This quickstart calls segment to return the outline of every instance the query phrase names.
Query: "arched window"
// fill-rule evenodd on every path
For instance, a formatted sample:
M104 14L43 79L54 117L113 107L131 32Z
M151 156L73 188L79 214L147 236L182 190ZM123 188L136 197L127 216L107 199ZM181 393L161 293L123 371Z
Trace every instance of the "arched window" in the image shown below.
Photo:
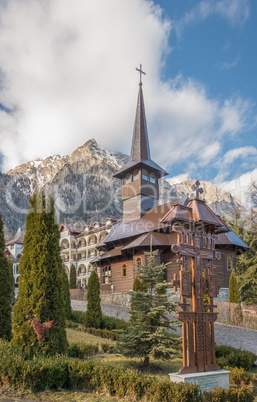
M233 263L232 258L233 257L229 256L227 258L227 268L228 270L232 270L233 266Z
M149 177L148 173L144 168L142 171L142 179L148 181L149 181Z
M134 181L138 180L139 176L139 171L137 170L133 172L133 181Z
M150 182L152 183L156 183L156 177L154 173L151 173L150 176Z
M123 266L122 264L122 271L121 274L122 272L122 277L126 277L127 275L127 267L125 263Z
M126 184L130 183L132 180L131 174L127 174L126 177Z
M102 275L102 283L105 284L110 284L111 282L111 267L109 266L107 266L103 268Z
M96 244L97 241L97 237L95 235L91 235L93 236L90 236L88 244L89 246L92 245Z
M140 257L139 256L136 260L137 269L138 268L142 266L142 258Z

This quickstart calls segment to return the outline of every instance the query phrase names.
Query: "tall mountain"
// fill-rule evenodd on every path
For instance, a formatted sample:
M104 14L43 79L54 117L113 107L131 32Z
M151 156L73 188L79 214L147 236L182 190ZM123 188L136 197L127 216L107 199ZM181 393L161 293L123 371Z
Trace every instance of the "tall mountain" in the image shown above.
M240 200L233 196L230 192L226 191L215 185L209 182L205 181L201 181L201 188L203 189L203 193L200 197L205 200L212 210L218 215L223 216L223 215L230 219L234 217L237 212L243 215L246 211ZM169 200L186 197L191 198L195 197L195 193L192 189L192 187L195 183L196 180L188 179L175 184L169 184L173 182L171 178L161 182L162 204Z
M82 146L78 148L69 156L54 155L44 159L40 159L22 164L4 174L0 174L0 212L3 217L7 238L13 235L19 227L24 228L29 196L37 189L43 189L54 196L56 204L57 213L59 222L76 224L92 223L97 220L101 221L108 217L116 219L121 217L122 213L121 190L121 181L112 177L115 172L128 161L128 156L118 152L112 152L98 145L95 140L91 139ZM220 215L224 214L230 217L238 210L242 210L244 206L230 194L207 182L200 183L204 189L204 193L207 203ZM164 179L160 182L162 202L191 195L193 180L187 180L179 184L171 185Z

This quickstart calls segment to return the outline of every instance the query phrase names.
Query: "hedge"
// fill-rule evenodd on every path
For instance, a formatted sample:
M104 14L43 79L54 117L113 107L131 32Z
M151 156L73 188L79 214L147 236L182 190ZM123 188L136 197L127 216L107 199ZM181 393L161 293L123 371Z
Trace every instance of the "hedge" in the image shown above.
M91 361L85 361L64 356L57 355L53 358L47 357L34 357L30 359L16 349L12 348L8 342L0 341L0 385L12 388L26 389L30 389L34 391L42 391L46 389L70 389L81 390L89 392L106 392L119 398L127 396L132 400L140 400L150 402L185 402L189 401L210 402L221 402L225 401L234 402L249 402L253 401L253 392L248 376L244 377L244 372L234 372L234 384L240 388L233 387L228 390L218 389L202 394L196 385L169 382L169 379L161 379L148 375L144 375L134 370L116 367ZM239 378L242 374L244 380L239 383Z
M226 366L242 368L246 370L250 370L257 358L257 355L251 352L234 348L233 347L225 346L222 345L218 346L216 344L215 351L217 360L217 364L219 364L221 368L225 367Z

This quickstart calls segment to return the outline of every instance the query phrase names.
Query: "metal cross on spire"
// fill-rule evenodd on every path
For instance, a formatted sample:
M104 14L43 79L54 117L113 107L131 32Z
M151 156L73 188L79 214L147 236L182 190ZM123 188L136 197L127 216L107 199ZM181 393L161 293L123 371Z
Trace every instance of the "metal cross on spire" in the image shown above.
M141 81L142 75L142 74L146 75L146 74L142 69L142 64L140 64L140 68L138 69L137 67L136 69L140 74L140 81L139 85L142 85L142 79Z
M192 187L193 191L196 191L196 199L200 199L200 193L201 195L204 191L200 186L200 181L199 183L198 179Z

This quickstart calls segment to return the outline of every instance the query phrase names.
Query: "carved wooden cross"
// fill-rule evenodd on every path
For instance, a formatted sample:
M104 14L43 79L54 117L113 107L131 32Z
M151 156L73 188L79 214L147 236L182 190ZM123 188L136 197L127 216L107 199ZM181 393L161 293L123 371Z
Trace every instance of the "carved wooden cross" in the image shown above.
M141 78L143 73L145 76L146 74L142 69L142 64L140 64L140 68L138 69L137 67L136 69L140 74L140 84L139 82L140 86L142 83Z
M192 187L193 191L196 191L196 199L199 199L200 198L200 194L202 194L204 192L202 188L200 186L200 181L199 183L198 179Z

